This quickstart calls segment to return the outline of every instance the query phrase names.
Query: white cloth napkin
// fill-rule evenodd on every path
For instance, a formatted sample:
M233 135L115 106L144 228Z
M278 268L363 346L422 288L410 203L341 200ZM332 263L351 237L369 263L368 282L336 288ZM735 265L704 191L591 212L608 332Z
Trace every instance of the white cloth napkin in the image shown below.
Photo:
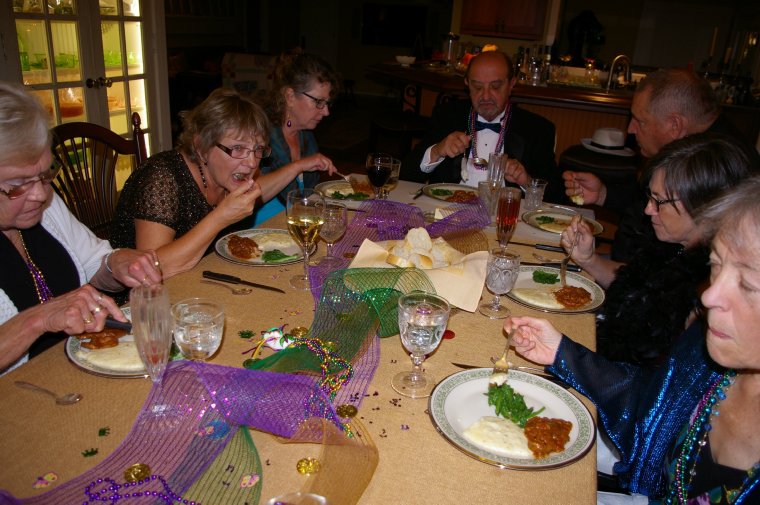
M484 287L488 255L488 251L479 251L465 256L461 261L448 267L424 270L430 279L438 295L442 296L452 305L466 311L472 312L476 310ZM390 249L397 241L388 241L376 243L365 239L348 268L398 268L386 262Z

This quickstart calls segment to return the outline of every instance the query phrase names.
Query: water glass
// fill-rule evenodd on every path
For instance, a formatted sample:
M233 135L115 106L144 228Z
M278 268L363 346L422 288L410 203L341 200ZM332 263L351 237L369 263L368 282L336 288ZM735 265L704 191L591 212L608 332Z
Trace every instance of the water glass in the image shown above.
M130 289L130 303L132 330L139 355L152 381L156 384L160 383L167 365L172 342L172 334L173 324L167 288L163 285L141 286Z
M490 220L490 224L495 224L496 210L498 202L498 191L500 188L493 186L490 181L480 181L478 184L478 193L480 198L486 206Z
M504 181L506 168L506 164L509 156L505 153L492 153L489 155L488 168L488 181L490 181L494 188L498 188L504 185Z
M400 175L401 161L395 158L392 158L391 167L391 171L390 176L388 180L381 189L380 194L381 198L386 199L388 198L390 192L398 185L399 175Z
M479 312L484 315L492 319L500 319L508 317L510 313L509 309L500 304L500 296L509 292L513 287L519 274L520 256L509 252L503 248L497 248L490 251L487 265L486 282L486 287L495 295L491 301L482 303L479 307Z
M212 356L220 348L224 326L224 310L222 305L209 299L199 298L190 298L181 301L172 306L171 312L174 318L174 339L182 354L188 359L198 361L204 360Z
M398 320L401 340L404 347L410 354L413 364L413 370L398 373L393 378L391 383L394 390L403 395L413 398L429 397L435 384L435 379L421 367L426 355L433 352L438 346L446 328L450 310L448 302L443 298L433 294L420 291L415 291L401 296L398 301Z
M525 192L525 211L533 211L539 209L542 205L545 189L548 183L546 180L540 179L532 179L531 182L522 188Z
M497 208L497 236L499 244L502 248L506 247L511 239L517 226L518 218L520 209L521 191L516 188L508 187L499 189L499 194Z
M319 232L320 237L324 240L327 245L327 251L326 255L318 264L329 266L341 263L341 258L336 258L333 253L333 244L343 236L347 228L347 209L345 204L335 202L326 204L324 212L324 222Z

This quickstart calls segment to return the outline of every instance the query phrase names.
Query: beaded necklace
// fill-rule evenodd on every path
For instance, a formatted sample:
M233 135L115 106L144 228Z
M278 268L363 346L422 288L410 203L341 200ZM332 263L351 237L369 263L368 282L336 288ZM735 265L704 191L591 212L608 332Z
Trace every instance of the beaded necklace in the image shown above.
M493 152L498 154L501 150L510 124L512 110L511 107L511 102L507 102L506 110L501 122L501 126L496 146ZM477 132L475 125L477 114L473 107L471 107L469 116L468 127L468 133L472 136L471 147L473 160L479 159L477 152ZM484 165L476 163L479 168L484 168Z
M702 449L707 443L707 437L712 428L710 420L713 415L719 415L718 403L726 398L726 391L735 381L736 371L728 369L711 387L705 394L697 407L694 419L687 432L681 447L680 453L676 462L674 477L664 501L665 504L685 504L692 481L696 474L696 466ZM726 490L726 497L729 504L733 503L742 493L747 485L759 474L760 461L749 470L741 486L735 490Z
M100 478L93 481L85 488L85 494L88 500L83 502L83 505L100 502L107 502L111 504L115 504L120 500L127 500L130 498L138 498L143 497L163 500L167 504L177 503L191 505L200 505L199 503L182 498L180 495L172 491L165 478L159 475L152 475L141 480L119 484L114 480L110 478ZM158 480L165 491L138 491L135 489L145 485L153 484ZM93 489L102 486L102 488L93 490ZM130 491L130 487L134 488Z
M21 231L17 230L21 244L26 256L25 262L32 276L37 296L41 304L44 303L54 297L54 296L45 279L41 271L33 261L25 243Z
M202 167L202 163L198 163L197 165L199 170L199 172L204 189L207 190L208 188L206 177Z

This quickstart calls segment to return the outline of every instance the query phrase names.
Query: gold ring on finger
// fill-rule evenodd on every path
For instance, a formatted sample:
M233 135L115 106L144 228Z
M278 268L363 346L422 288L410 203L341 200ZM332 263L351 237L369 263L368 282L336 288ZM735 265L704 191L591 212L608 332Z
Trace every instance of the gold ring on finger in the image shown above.
M92 318L88 317L84 318L83 317L83 322L87 325L92 323L93 322Z
M96 308L92 309L92 313L95 314L96 314L102 310L101 306L97 306Z

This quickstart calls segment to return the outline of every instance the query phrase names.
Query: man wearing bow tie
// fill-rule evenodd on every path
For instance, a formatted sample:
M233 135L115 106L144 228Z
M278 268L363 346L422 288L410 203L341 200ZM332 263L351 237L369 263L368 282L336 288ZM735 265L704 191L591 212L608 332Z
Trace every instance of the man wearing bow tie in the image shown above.
M471 100L453 100L437 106L431 119L431 127L423 139L402 162L401 179L434 183L441 182L460 183L476 187L479 181L487 179L487 160L492 152L506 152L508 156L506 179L508 183L523 185L528 183L532 177L549 180L544 199L550 201L565 202L564 184L556 166L554 153L555 127L551 122L538 115L522 109L508 99L516 80L512 75L512 63L510 58L502 52L484 52L471 60L465 80Z

